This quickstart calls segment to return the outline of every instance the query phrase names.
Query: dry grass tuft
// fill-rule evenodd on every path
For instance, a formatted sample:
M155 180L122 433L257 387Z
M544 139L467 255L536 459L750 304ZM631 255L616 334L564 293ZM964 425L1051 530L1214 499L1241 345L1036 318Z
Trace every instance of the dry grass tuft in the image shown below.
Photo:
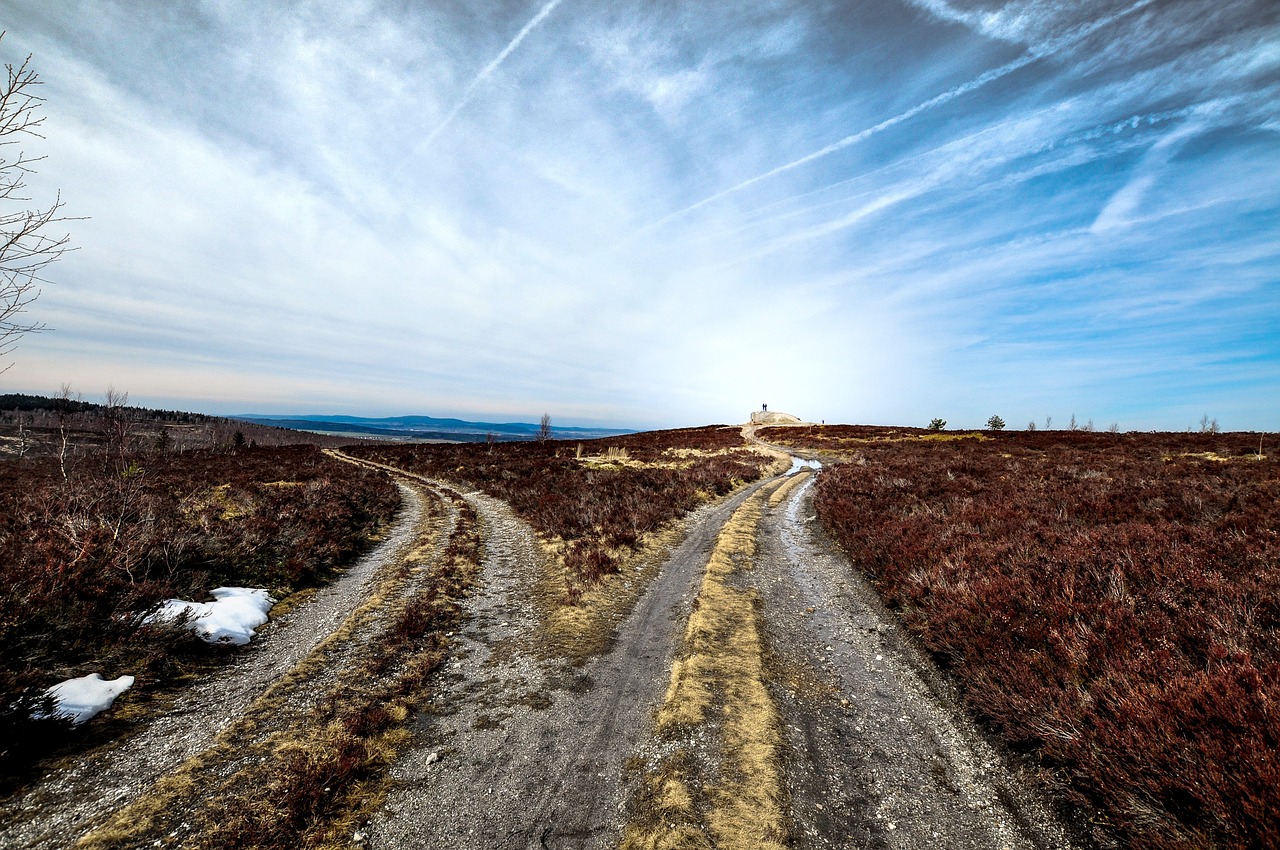
M700 809L689 783L693 772L686 755L678 753L666 759L645 777L640 789L635 810L642 814L624 829L620 850L711 850L714 846L701 822Z
M775 508L795 489L813 473L806 469L793 475L788 477L782 484L775 488L769 498L768 504L770 508Z

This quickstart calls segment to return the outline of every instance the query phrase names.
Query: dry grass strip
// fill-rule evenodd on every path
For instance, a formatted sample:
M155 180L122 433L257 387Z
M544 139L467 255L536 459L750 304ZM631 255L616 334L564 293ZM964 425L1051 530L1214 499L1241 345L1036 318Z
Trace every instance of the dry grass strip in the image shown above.
M723 527L706 568L699 594L685 632L683 653L673 665L669 686L657 717L658 735L672 738L709 724L719 741L718 770L699 765L688 751L680 751L662 761L646 775L622 839L622 850L680 850L692 848L779 850L787 845L788 821L781 763L781 726L778 711L766 687L765 654L755 592L734 586L731 576L751 568L758 522L767 494L762 489L745 501Z
M796 474L789 476L782 484L775 488L769 498L769 508L775 508L795 489L812 474L810 470L806 469Z

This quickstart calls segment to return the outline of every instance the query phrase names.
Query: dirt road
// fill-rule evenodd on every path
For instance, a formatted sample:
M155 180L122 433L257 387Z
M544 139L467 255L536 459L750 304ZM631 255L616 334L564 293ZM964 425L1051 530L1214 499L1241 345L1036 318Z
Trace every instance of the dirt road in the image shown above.
M761 549L753 579L761 594L776 669L788 671L775 690L781 704L789 753L787 769L796 847L977 848L1070 847L1069 840L1042 803L1025 793L1026 783L1013 774L958 707L946 684L828 538L813 513L812 479L765 515L760 526Z
M478 507L488 529L485 588L467 603L472 617L463 637L463 651L440 685L439 711L420 720L418 749L393 772L399 785L370 829L370 846L394 848L570 848L607 847L615 845L628 794L627 762L649 735L653 714L665 690L670 661L719 526L761 483L727 501L699 511L686 520L687 534L626 620L618 624L613 650L580 666L543 653L529 599L537 568L531 533L499 503L473 493L463 494Z
M54 770L19 794L0 800L0 847L57 848L69 846L117 810L135 801L176 768L204 752L274 686L300 665L345 622L410 548L436 537L450 519L444 504L422 489L401 485L403 505L384 541L331 584L282 617L274 617L237 661L181 695L170 710L149 722L139 734L112 747L106 747ZM311 681L298 689L289 704L299 711L321 692ZM326 676L342 668L336 658L324 667Z
M351 829L351 846L378 848L830 848L1070 848L1064 832L958 709L945 684L814 520L812 470L803 468L756 483L685 518L680 538L628 615L618 620L609 650L586 660L569 660L550 649L532 598L544 564L534 533L504 504L480 493L433 482L402 475L408 507L387 542L334 586L272 628L240 666L197 690L132 742L55 774L20 797L4 801L0 844L16 847L65 847L183 763L197 762L239 709L249 712L288 673L306 667L271 704L298 718L360 656L360 633L376 633L376 620L415 592L416 571L402 569L394 581L386 572L413 548L425 563L439 556L464 502L478 518L482 573L443 667L428 682L430 707L413 718L411 741L391 768L391 789L372 817ZM186 844L180 828L164 841L166 847ZM200 770L227 772L216 760Z
M724 752L726 720L710 710L702 723L665 735L655 722L676 690L672 664L696 655L685 647L692 612L710 605L705 573L732 517L740 525L754 503L754 554L726 579L755 601L768 658L761 672L780 719L780 785L774 796L786 807L783 843L798 847L920 847L991 848L1070 847L1066 836L956 707L940 679L813 519L812 476L768 479L686 519L685 536L629 616L617 625L613 650L578 666L543 652L529 598L539 567L531 533L501 504L475 493L463 493L479 511L488 530L484 590L468 601L469 620L458 657L438 683L437 710L419 719L415 751L395 768L396 789L367 832L368 845L377 848L610 848L619 846L739 846L716 832L712 814L733 754ZM646 773L675 753L700 767L686 837L669 843L635 826L646 818ZM726 714L734 707L722 694L711 701ZM673 828L669 809L659 819L659 832ZM701 685L726 688L712 678Z

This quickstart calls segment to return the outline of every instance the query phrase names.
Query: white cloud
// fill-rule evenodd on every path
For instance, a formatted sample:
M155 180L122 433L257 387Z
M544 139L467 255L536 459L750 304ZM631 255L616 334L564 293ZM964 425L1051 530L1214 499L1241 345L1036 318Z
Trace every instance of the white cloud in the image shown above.
M363 411L586 417L622 424L674 424L739 414L763 400L838 417L923 412L927 396L967 382L979 385L983 340L1047 333L1053 311L1088 316L1071 287L1088 290L1098 311L1164 303L1176 315L1215 272L1248 286L1275 254L1237 218L1234 205L1270 215L1265 191L1277 178L1265 133L1235 142L1242 128L1270 127L1276 94L1261 81L1277 63L1270 29L1240 25L1237 6L1186 23L1156 3L1106 6L1017 1L992 9L921 0L932 16L965 24L975 35L918 17L906 33L889 30L872 11L799 3L741 7L646 4L403 7L375 1L277 6L207 2L192 19L162 18L146 7L103 0L69 0L68 12L27 1L13 27L31 29L49 87L48 175L65 189L79 251L61 264L39 307L56 332L27 340L6 380L29 389L117 384L138 397L202 398L275 410L345 404ZM1136 264L1123 302L1081 271L1117 260ZM1062 380L1080 361L1061 358L1043 367ZM1226 288L1194 309L1204 312L1244 291ZM1176 298L1158 301L1149 281L1159 276ZM1019 371L990 378L1003 393Z

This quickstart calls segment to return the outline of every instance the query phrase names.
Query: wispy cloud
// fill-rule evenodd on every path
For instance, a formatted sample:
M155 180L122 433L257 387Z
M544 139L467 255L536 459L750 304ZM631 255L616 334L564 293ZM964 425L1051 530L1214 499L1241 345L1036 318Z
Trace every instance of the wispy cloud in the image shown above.
M645 227L641 232L648 232L685 215L759 183L802 167L830 155L866 141L874 136L1007 76L1042 58L1053 56L1121 18L1149 6L1155 0L1140 0L1125 10L1079 26L1067 34L1034 46L1012 61L987 71L971 80L951 88L902 112L803 156L747 179L669 214Z
M708 3L396 4L326 0L286 8L238 0L192 3L190 16L165 16L125 0L16 1L7 8L5 50L32 51L47 84L49 119L39 188L63 188L80 250L60 264L37 308L55 331L26 341L5 380L15 389L48 391L68 379L87 392L111 383L172 407L216 398L219 409L320 409L569 418L640 426L734 420L762 400L813 418L979 424L997 409L1010 423L1051 412L1181 427L1179 411L1236 380L1260 398L1280 392L1279 294L1280 134L1274 131L1280 25L1261 0L1179 0L1175 3L923 0L836 4L783 0L740 8ZM1212 409L1230 428L1263 423L1256 404ZM1171 362L1188 372L1180 385L1155 366ZM1242 362L1274 364L1270 379Z
M447 114L427 135L413 152L413 156L417 156L429 148L437 136L446 129L470 102L478 88L497 70L535 28L540 24L561 4L562 0L549 0L520 30L501 52L483 68L471 81L464 90L461 96Z

